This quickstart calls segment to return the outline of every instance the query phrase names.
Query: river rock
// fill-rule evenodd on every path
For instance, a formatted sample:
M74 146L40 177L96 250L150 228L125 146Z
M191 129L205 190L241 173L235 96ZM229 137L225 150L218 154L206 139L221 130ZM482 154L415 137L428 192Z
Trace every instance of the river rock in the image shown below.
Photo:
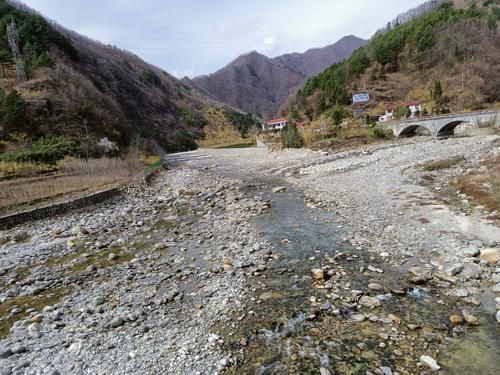
M323 269L311 269L311 271L313 278L317 280L321 280L324 279L324 273Z
M458 314L453 314L455 315L451 315L449 319L452 324L455 325L460 325L464 323L464 318L462 316Z
M470 325L478 325L479 323L479 322L478 318L466 311L462 311L462 313L466 322Z
M480 254L480 250L477 247L473 246L469 246L469 247L462 250L462 254L465 256L470 257L475 257L479 255Z
M369 308L377 307L381 305L381 301L376 298L368 296L362 296L358 302L361 306Z
M483 272L483 271L480 265L479 265L475 263L465 263L464 266L461 276L466 280L475 279L480 279Z
M262 293L259 297L260 300L264 301L281 299L283 298L283 294L278 292L264 292L266 293Z
M273 193L282 193L286 191L286 187L284 186L276 186L278 187L274 187L272 190Z
M463 270L464 266L461 264L457 264L453 265L446 270L446 274L449 276L454 276L459 274Z
M111 325L114 329L115 328L122 326L124 324L124 320L120 317L115 317L113 320L112 318Z
M431 357L426 355L422 355L420 358L420 362L425 365L429 367L431 370L436 371L440 370L441 367L437 364L436 360Z
M492 265L494 265L500 262L500 249L498 248L486 248L481 250L480 255L480 259L483 260Z
M496 314L496 319L499 324L500 324L500 310L498 310Z
M381 284L375 283L369 283L368 286L369 289L376 291L383 291L384 289L384 288Z
M352 314L350 317L350 319L357 322L361 322L365 321L367 317L363 314Z
M493 291L497 293L500 293L500 283L498 283L493 286Z
M331 374L330 370L326 369L328 368L322 367L320 369L320 375L331 375Z

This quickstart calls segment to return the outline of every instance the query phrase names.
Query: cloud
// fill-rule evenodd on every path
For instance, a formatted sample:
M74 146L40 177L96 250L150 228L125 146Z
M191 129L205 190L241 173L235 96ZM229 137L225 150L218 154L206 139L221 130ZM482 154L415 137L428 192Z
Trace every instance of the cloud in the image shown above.
M384 0L384 12L380 12L380 3L367 0L308 1L298 0L255 0L251 2L228 0L216 0L209 2L202 0L169 1L161 0L112 0L100 2L98 6L89 6L87 0L75 0L64 2L57 0L22 0L46 16L69 28L95 39L129 50L150 62L175 75L207 74L216 71L239 55L254 49L271 57L284 53L302 52L310 48L326 46L349 34L367 38L398 14L420 4L422 0Z
M273 36L268 36L266 39L265 37L264 44L269 45L271 45L275 43L276 42L276 38Z

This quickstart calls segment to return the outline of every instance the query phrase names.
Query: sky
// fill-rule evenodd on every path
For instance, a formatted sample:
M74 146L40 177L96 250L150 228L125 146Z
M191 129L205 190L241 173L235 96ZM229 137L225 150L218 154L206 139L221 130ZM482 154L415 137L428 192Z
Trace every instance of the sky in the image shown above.
M344 36L350 34L367 39L399 14L421 4L423 0L224 0L68 0L23 0L27 5L60 24L79 33L107 44L131 51L150 63L160 67L178 77L208 74L220 69L241 54L254 50L271 57L292 52L303 52L308 49L332 44Z

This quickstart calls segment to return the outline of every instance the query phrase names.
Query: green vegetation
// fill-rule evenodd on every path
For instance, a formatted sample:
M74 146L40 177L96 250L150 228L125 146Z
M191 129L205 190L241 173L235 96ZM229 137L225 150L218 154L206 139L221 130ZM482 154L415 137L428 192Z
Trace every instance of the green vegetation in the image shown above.
M47 137L45 138L41 138L30 146L27 147L14 153L8 154L2 157L2 160L8 162L36 162L54 164L65 156L73 153L73 149L74 143L66 138L62 137Z
M385 133L383 129L381 128L376 127L374 128L373 129L373 136L376 138L385 138Z
M436 44L436 32L441 25L455 23L461 20L475 20L486 19L488 15L487 10L471 6L466 9L454 9L452 3L445 3L437 10L421 16L378 35L367 45L354 52L351 57L339 63L334 64L321 73L309 79L297 94L295 106L291 110L301 109L306 117L310 117L313 109L317 117L333 106L350 104L350 90L348 85L364 74L367 69L371 66L371 81L385 80L386 72L394 72L399 71L399 58L404 51L411 61L420 64L424 52L428 51ZM492 15L500 17L500 11L492 7ZM313 96L312 107L307 98ZM442 95L442 91L434 91L436 95Z
M434 87L431 93L432 98L436 103L440 103L442 98L443 92L441 82L438 80L437 79L434 83Z
M16 90L11 90L7 95L0 87L0 114L1 124L3 128L4 135L0 131L0 138L7 136L11 133L28 130L26 114L27 107L26 103Z
M233 125L239 132L242 138L246 136L250 130L253 125L258 125L258 122L251 113L244 114L233 110L227 110L224 114L225 116Z
M305 142L303 138L300 134L295 124L289 124L283 129L282 134L282 144L284 148L299 148L303 147Z
M12 57L7 38L6 30L7 26L13 19L16 23L20 41L20 47L24 62L25 67L28 75L35 69L43 66L52 67L54 63L49 54L50 46L56 46L74 61L78 60L78 53L69 40L64 36L58 32L42 17L38 15L19 11L9 4L4 0L0 0L0 61L11 61Z
M141 82L142 82L148 85L157 87L161 86L161 80L153 71L149 70L144 70L141 74L139 78Z
M188 126L202 128L206 126L208 122L206 118L204 117L202 113L191 110L188 108L181 108L181 121Z

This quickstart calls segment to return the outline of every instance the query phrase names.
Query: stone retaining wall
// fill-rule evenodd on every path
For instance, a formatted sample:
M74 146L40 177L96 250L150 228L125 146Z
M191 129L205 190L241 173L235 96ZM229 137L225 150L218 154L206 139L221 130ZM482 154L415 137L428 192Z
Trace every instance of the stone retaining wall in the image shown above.
M79 209L98 203L111 199L121 194L121 187L117 187L102 191L86 196L63 202L55 203L48 206L33 209L17 213L4 216L0 216L0 230L5 230L24 223L49 217L61 214L74 210ZM167 169L167 164L164 162L156 168L150 171L144 178L144 183L148 184L152 182L158 170L163 169Z
M121 194L121 189L118 187L98 192L87 196L74 199L74 200L57 203L47 206L33 209L0 217L0 230L5 230L24 223L49 217L65 213L69 211L78 209L108 200Z

